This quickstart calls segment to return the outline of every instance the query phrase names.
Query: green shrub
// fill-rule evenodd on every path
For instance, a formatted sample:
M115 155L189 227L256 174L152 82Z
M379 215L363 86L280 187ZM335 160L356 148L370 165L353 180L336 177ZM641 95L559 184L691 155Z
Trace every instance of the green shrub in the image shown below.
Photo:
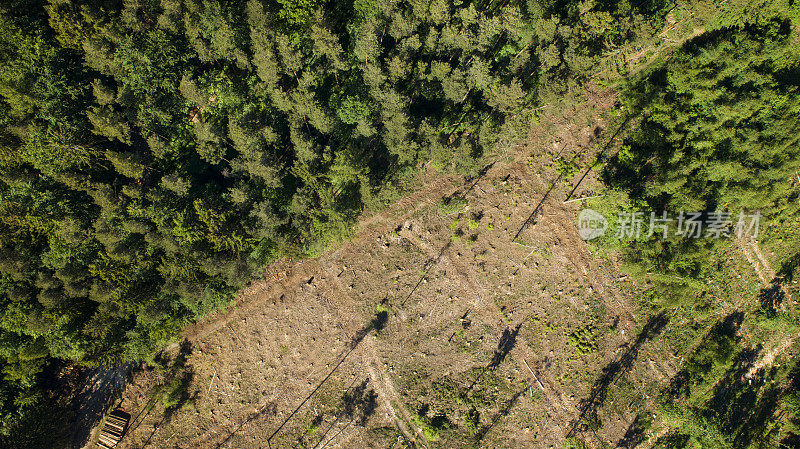
M463 212L466 207L468 203L465 199L456 197L454 198L446 198L441 200L438 205L438 212L440 216L448 216L454 214Z
M593 325L587 325L575 331L568 336L568 341L570 345L576 348L576 355L584 355L589 354L597 350L597 337L595 333L595 329Z

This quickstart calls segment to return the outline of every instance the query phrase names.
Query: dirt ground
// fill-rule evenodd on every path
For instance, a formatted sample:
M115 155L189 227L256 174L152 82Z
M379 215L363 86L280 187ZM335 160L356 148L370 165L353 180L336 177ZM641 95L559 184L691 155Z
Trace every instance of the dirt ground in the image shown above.
M185 330L183 343L170 349L164 367L137 370L118 404L134 417L120 448L448 448L467 447L562 448L574 437L593 447L650 447L665 430L657 426L643 432L633 410L646 410L681 364L665 335L681 336L682 319L638 311L643 289L622 272L613 256L594 254L577 233L577 214L600 189L596 170L589 170L598 152L616 150L612 140L627 111L619 111L614 93L589 85L577 105L548 104L540 112L526 143L497 151L500 156L474 179L436 172L431 166L420 171L417 184L422 186L382 212L361 218L355 238L315 259L275 264L243 291L235 306ZM695 32L696 23L671 21L659 38L659 47L646 46L629 58L631 63L667 52ZM723 269L743 285L760 284L743 256L735 255ZM754 296L748 290L722 304L718 314Z
M636 287L620 274L614 259L594 257L576 231L576 217L583 201L563 202L582 176L583 180L570 198L592 196L596 173L583 174L615 130L598 118L615 105L612 93L590 91L582 105L556 114L542 113L527 143L510 149L477 178L468 180L427 169L420 174L423 188L403 198L387 210L362 220L355 238L316 259L276 264L243 292L235 307L187 330L181 347L182 367L177 373L149 368L136 372L119 405L134 417L120 448L413 447L561 447L566 438L594 431L593 440L623 445L635 418L628 411L634 401L648 402L648 394L677 371L671 357L653 345L666 321L636 322ZM175 378L187 385L177 393L164 393ZM591 430L596 419L604 423L600 431ZM451 198L450 207L441 207L442 199ZM631 403L613 403L619 397Z

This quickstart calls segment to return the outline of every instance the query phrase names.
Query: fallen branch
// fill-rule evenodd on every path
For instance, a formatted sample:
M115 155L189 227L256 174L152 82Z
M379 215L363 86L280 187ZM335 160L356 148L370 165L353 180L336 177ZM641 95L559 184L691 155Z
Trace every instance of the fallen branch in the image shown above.
M210 393L211 389L213 385L214 380L217 376L217 373L214 367L214 373L210 382L207 392L207 394Z
M598 195L580 198L564 201L563 205L564 204L566 204L579 201L596 198L598 198L606 195L604 194L600 194L602 195Z
M231 331L240 343L244 346L244 343L238 335L233 329L231 325L229 323L227 326Z
M540 388L541 388L543 392L545 389L543 385L539 380L535 373L532 370L525 359L523 359L523 361L525 365L536 381Z

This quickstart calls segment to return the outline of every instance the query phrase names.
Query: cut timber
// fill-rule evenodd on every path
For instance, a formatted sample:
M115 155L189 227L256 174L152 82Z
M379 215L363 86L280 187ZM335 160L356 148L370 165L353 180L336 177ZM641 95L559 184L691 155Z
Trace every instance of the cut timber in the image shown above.
M98 438L97 447L105 449L110 449L115 448L122 438L125 432L128 423L130 419L130 414L119 409L113 411L108 415L100 432Z

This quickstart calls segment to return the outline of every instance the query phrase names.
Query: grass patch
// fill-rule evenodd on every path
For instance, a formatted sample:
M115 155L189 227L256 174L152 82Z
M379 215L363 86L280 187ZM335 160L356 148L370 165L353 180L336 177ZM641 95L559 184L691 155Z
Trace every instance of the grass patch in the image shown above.
M463 212L468 204L467 200L460 198L457 197L453 198L443 198L438 204L438 214L441 216L447 216Z

